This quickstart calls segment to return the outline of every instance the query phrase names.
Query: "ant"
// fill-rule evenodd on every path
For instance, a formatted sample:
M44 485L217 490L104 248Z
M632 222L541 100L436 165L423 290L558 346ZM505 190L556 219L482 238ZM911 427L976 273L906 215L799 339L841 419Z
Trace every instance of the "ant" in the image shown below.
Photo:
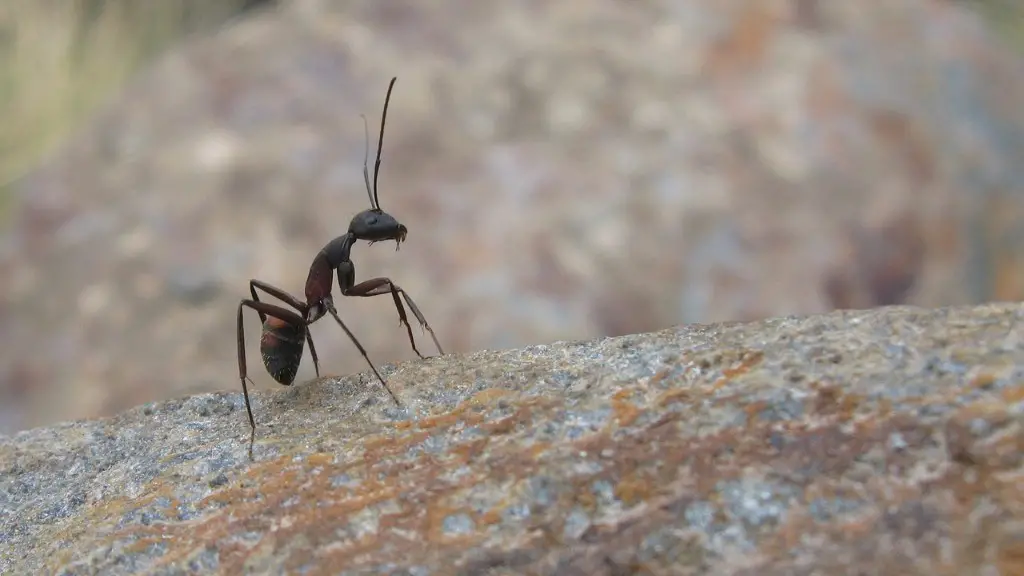
M423 328L429 332L440 354L445 355L434 332L417 306L404 290L387 277L372 278L356 285L354 265L349 252L358 239L371 243L394 240L397 249L407 236L407 228L380 208L377 191L384 128L388 105L396 78L391 78L383 108L372 190L368 170L369 136L366 118L363 114L366 143L363 173L371 208L358 213L351 221L347 233L328 242L313 259L305 285L305 301L263 281L253 279L249 282L252 299L241 299L237 314L237 337L239 374L254 439L255 427L246 381L252 382L247 373L244 345L243 309L247 307L258 312L262 325L260 349L265 368L278 384L290 386L293 382L300 364L305 343L308 342L316 373L319 379L319 363L309 326L329 312L353 342L396 404L402 405L370 360L364 348L338 315L331 294L333 283L332 271L336 271L340 291L343 296L366 297L391 294L398 312L400 323L405 325L412 348L421 359L425 358L417 348L402 300L407 304ZM287 304L292 310L259 300L257 288Z

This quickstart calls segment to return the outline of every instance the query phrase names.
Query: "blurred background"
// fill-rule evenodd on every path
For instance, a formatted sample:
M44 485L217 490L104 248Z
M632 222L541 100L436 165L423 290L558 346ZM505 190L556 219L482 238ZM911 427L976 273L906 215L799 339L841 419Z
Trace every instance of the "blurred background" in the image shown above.
M353 254L358 280L389 275L416 300L449 353L657 330L679 324L738 320L905 303L932 306L1019 299L1024 293L1024 9L1009 0L881 0L591 0L587 2L412 0L3 0L0 17L0 432L120 411L139 403L201 391L238 390L235 332L236 306L255 277L300 295L312 256L368 204L362 182L363 112L375 131L389 78L398 76L388 118L380 180L381 206L409 227L407 244L358 244ZM378 365L415 358L389 298L351 299L337 297L339 310ZM365 371L365 363L332 321L312 327L324 375ZM277 389L258 358L258 317L246 312L249 372L261 389ZM413 327L422 351L435 354L428 335ZM297 381L314 376L308 353Z

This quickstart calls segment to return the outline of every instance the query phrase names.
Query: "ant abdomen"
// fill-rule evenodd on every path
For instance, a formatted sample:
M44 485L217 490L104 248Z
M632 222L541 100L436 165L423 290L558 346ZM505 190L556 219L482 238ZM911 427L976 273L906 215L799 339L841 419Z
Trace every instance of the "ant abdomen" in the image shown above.
M266 369L271 376L279 383L287 386L291 385L295 378L303 355L306 332L305 326L290 324L282 320L268 316L264 324L260 344L261 355Z

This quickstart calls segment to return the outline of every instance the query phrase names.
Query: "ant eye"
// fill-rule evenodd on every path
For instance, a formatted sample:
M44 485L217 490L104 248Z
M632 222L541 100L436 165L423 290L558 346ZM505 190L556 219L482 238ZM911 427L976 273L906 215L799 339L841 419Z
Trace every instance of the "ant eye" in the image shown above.
M370 214L367 219L366 224L370 226L374 225L378 222L378 218L375 214Z

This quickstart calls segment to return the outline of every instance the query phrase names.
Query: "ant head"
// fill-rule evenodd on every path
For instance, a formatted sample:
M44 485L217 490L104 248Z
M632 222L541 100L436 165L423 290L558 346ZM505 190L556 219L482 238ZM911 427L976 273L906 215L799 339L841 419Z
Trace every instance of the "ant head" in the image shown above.
M366 144L365 148L363 173L371 208L356 215L352 220L349 227L349 233L357 239L367 241L371 244L375 242L390 240L396 241L396 249L405 240L407 233L407 228L380 208L377 191L377 183L381 159L381 153L386 115L392 89L397 78L392 78L387 93L382 114L380 132L376 157L372 190L370 183L368 168L369 138L367 122L363 114Z
M375 242L393 240L399 244L404 241L407 235L407 228L390 215L378 208L365 210L359 213L352 219L348 231L358 240L366 241L371 244Z

